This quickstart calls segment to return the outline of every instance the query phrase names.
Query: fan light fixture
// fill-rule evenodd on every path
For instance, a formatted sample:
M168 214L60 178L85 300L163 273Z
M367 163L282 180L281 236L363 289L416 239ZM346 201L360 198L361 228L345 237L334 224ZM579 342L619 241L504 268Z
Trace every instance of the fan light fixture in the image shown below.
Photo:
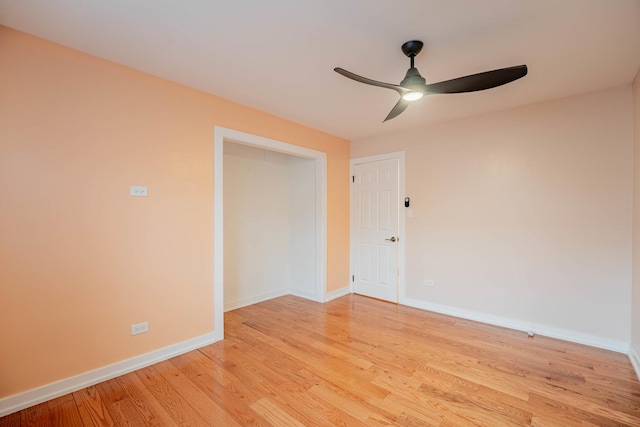
M338 67L334 68L334 71L348 78L361 83L393 90L400 94L400 99L387 116L384 121L395 118L405 110L411 102L421 99L424 95L462 93L480 91L497 87L515 81L527 75L528 69L526 65L522 65L488 71L435 83L427 84L425 79L420 74L414 64L415 58L423 47L423 42L416 40L411 40L404 43L401 48L403 53L410 59L410 67L407 71L404 78L399 85L382 82L363 77Z
M423 93L418 91L411 91L413 92L408 92L402 96L403 99L407 101L414 101L418 100L423 97Z

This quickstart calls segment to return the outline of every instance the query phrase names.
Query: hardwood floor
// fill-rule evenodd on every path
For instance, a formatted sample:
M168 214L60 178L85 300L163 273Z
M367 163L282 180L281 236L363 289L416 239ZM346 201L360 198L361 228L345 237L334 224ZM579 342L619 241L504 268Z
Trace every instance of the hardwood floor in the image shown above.
M640 426L640 385L625 355L538 336L530 340L524 333L390 304L352 294L323 305L288 296L226 313L226 340L33 407L0 419L0 426L245 426L249 425L282 426L478 426Z

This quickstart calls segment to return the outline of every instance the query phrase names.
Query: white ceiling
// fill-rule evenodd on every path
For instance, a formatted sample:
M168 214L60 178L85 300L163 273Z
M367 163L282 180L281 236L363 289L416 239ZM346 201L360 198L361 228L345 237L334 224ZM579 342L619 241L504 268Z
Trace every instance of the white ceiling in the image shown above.
M505 108L631 83L640 65L640 0L229 0L0 0L0 23L16 29L280 116L351 140ZM394 91L360 84L333 72L336 66L376 80L399 83L409 65L399 46L411 39L423 40L425 46L415 63L429 83L508 66L528 64L529 76L508 85L478 93L428 96L410 106L406 112L389 122L381 123L399 97Z

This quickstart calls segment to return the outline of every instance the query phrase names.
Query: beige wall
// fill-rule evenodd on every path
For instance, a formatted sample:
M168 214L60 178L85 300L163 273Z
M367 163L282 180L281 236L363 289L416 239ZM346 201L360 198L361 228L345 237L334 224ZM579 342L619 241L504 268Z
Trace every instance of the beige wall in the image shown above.
M406 218L406 297L412 300L488 316L494 316L557 331L559 335L623 350L630 338L632 191L632 88L628 85L595 93L547 102L370 139L351 141L352 158L406 149L406 195L412 198L413 218ZM422 286L425 279L435 280L435 287Z
M349 145L348 141L58 45L0 26L0 398L78 374L211 332L214 328L213 271L213 129L218 125L327 153L328 231L327 279L329 292L347 285L349 279L348 228L349 208ZM149 321L150 332L133 338L129 334L130 324ZM130 198L129 185L148 185L149 198Z
M634 196L633 223L633 281L632 314L631 343L633 357L636 357L636 364L640 364L640 69L633 83L634 117ZM637 373L640 378L640 365L636 365Z

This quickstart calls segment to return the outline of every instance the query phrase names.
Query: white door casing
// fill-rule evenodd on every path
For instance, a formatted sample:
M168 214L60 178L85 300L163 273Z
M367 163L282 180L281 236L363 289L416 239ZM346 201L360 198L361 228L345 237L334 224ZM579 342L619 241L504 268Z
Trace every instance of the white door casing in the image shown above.
M223 146L225 140L241 144L248 145L299 157L314 160L316 164L315 193L316 193L315 208L316 213L315 218L315 295L314 300L321 302L326 301L327 289L326 276L327 254L327 154L322 152L223 127L215 126L213 146L214 150L214 204L213 209L214 239L214 330L213 334L216 341L224 338L224 303L223 240Z
M399 276L400 222L400 156L389 155L379 159L373 158L352 161L352 203L351 212L352 242L351 246L353 287L355 293L393 302L399 302Z

